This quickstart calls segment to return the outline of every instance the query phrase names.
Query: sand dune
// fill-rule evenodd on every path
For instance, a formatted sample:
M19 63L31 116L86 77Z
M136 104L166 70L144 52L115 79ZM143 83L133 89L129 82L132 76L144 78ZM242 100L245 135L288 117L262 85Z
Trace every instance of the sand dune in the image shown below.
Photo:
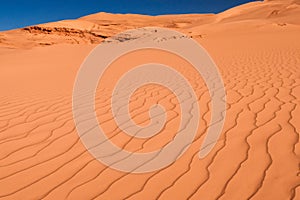
M220 14L159 16L119 15L100 13L76 19L50 23L0 33L0 160L0 199L228 199L232 200L249 199L300 199L300 148L299 144L300 122L300 48L299 1L277 1L254 2L233 8ZM72 91L77 72L82 62L92 49L104 39L124 30L145 26L154 26L171 28L187 34L203 45L217 63L225 84L227 95L227 116L221 137L213 151L204 159L198 159L198 152L205 135L210 118L210 101L207 89L201 77L196 75L188 64L171 55L158 56L159 61L177 67L193 85L198 96L201 113L200 127L194 142L184 155L176 162L167 168L152 173L138 174L123 173L109 168L95 160L87 151L78 137L72 115ZM141 152L157 149L171 140L176 132L180 115L178 103L170 91L155 85L151 85L134 92L130 106L134 121L139 124L149 123L148 108L157 101L164 105L168 114L167 123L162 133L148 140L134 139L118 131L109 109L110 94L108 88L99 87L96 99L96 110L98 118L113 142L127 150ZM117 80L121 73L120 65L136 64L141 56L138 52L127 61L119 59L106 74L109 81ZM157 56L157 52L147 52L152 56Z
M284 23L299 24L298 18L300 14L299 13L300 4L299 1L284 1L278 0L280 1L255 2L249 3L228 10L224 12L219 14L219 21L226 22L246 20L262 20L264 19L269 21L278 22Z
M235 29L243 29L243 26L250 26L252 28L258 25L275 24L280 26L293 25L299 25L300 11L300 5L299 1L289 1L278 0L274 1L254 2L239 6L218 14L194 14L180 15L158 16L154 17L130 14L119 14L99 13L86 16L76 20L68 20L38 25L1 33L0 38L0 46L4 46L7 48L30 48L36 46L47 46L55 44L97 44L106 38L125 30L147 26L163 27L178 30L190 35L196 35L199 33L193 33L192 29L200 30L215 29L214 25L218 25L229 26L233 24L240 23Z

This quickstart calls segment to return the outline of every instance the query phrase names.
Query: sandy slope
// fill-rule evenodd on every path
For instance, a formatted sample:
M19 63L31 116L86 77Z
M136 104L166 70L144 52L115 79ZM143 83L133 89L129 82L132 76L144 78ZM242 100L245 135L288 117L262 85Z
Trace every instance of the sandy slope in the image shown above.
M158 199L271 199L300 199L299 141L300 125L300 50L299 1L269 1L246 4L217 15L205 15L163 16L154 17L134 15L116 15L101 13L84 17L77 20L68 20L0 33L0 158L0 199L7 199ZM125 29L146 26L168 27L187 33L205 47L217 63L225 83L228 101L227 117L222 135L214 150L204 160L199 160L197 153L203 140L210 117L210 108L208 91L201 78L196 76L187 64L169 55L161 56L160 61L177 67L192 83L199 98L201 113L200 127L196 139L184 156L168 168L152 173L136 175L119 172L108 168L95 160L85 149L77 135L72 115L71 99L72 89L76 74L83 60L95 46L105 38ZM100 87L96 102L96 109L99 120L117 145L132 151L148 151L161 147L174 137L179 118L178 104L171 92L153 84L137 91L132 98L130 107L136 122L142 124L149 122L147 110L157 100L167 108L168 120L164 132L148 140L133 139L115 130L116 126L109 111L110 93L103 93L104 88ZM120 71L114 71L120 64L116 63L106 77L113 80L118 78ZM128 59L126 65L134 64L135 59ZM158 52L148 52L152 57ZM139 57L138 53L130 56Z

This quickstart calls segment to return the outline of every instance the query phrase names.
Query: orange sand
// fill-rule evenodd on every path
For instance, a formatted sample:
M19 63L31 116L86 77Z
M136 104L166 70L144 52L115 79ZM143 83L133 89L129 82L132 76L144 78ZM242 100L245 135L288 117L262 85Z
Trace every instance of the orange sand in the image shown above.
M276 0L245 4L216 15L175 15L154 17L135 15L117 15L102 13L92 15L77 19L45 24L29 28L9 31L0 33L0 167L0 198L7 199L179 199L227 199L231 200L250 199L300 199L300 148L299 144L300 122L300 1L284 1ZM199 160L198 154L210 117L209 94L200 76L195 78L187 66L180 66L192 84L197 85L196 91L201 111L200 129L194 142L184 155L170 167L152 173L142 174L129 174L113 170L101 164L88 153L79 139L74 124L72 113L72 91L77 71L85 58L93 48L105 38L124 30L144 26L155 26L171 28L190 35L207 49L217 64L221 73L226 87L228 108L225 126L220 139L213 151L206 158ZM109 95L101 94L101 85L96 100L96 109L99 120L107 121L102 125L109 131L108 135L115 135L112 141L128 150L142 152L159 148L173 138L178 120L178 104L170 92L155 85L149 85L148 88L141 88L134 95L130 106L135 122L145 125L149 120L147 109L158 99L167 108L168 120L164 133L147 140L139 140L114 132L115 124L107 111L109 107Z

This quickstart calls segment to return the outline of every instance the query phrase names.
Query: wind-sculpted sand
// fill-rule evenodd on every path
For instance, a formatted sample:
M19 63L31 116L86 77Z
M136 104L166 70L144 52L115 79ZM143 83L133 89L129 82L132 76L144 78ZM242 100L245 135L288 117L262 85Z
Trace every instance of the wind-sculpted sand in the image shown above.
M115 15L102 13L85 17L80 19L41 25L0 33L0 173L0 199L228 199L232 200L249 199L300 199L300 148L299 144L300 122L300 36L299 15L300 7L298 1L268 1L246 4L217 15L204 15L164 16L154 17L134 15ZM85 148L77 134L72 111L72 94L74 81L81 64L95 46L104 39L124 30L149 25L174 29L189 35L207 50L216 63L224 81L227 98L227 113L223 130L215 148L203 159L199 159L198 154L209 124L211 115L211 105L209 93L203 80L188 63L178 57L168 53L151 50L132 53L118 59L105 73L97 91L95 108L99 122L112 142L126 150L133 152L148 152L161 148L175 137L180 121L180 107L177 97L169 90L154 83L140 88L132 95L129 108L133 121L140 125L146 126L150 122L148 110L154 104L159 103L166 109L167 120L162 132L148 139L138 139L127 135L118 129L111 113L111 93L115 83L130 66L155 58L160 62L172 66L183 74L193 87L198 99L200 114L199 129L195 139L184 155L171 165L158 171L141 174L126 173L111 169L96 160ZM164 77L169 81L173 77ZM271 12L277 17L270 17ZM252 9L258 11L254 15Z

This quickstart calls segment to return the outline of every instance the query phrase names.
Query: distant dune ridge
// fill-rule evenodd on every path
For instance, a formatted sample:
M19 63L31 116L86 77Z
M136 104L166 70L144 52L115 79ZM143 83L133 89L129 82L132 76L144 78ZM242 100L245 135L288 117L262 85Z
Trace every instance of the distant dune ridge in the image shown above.
M67 20L28 27L21 29L6 32L2 32L0 36L0 43L2 46L15 47L25 47L40 46L65 43L70 44L97 44L104 39L124 30L146 26L155 26L176 29L189 33L189 30L194 28L201 29L206 25L230 23L240 23L248 25L250 22L254 25L264 23L264 24L277 23L281 25L288 25L286 24L296 25L300 25L300 4L299 0L271 0L260 2L253 2L239 6L218 14L198 14L155 16L156 17L130 14L116 14L102 13L94 14L80 18L76 20Z
M218 14L200 14L149 16L130 14L97 13L74 20L66 20L32 26L0 33L0 199L134 199L247 200L273 200L300 199L300 147L299 143L300 119L300 0L270 0L253 2L238 6ZM111 92L117 80L132 67L151 62L155 62L172 66L188 79L197 96L200 113L199 129L194 141L184 155L169 167L155 172L138 175L116 171L100 163L91 156L80 141L75 127L72 110L72 92L77 73L83 61L96 46L105 39L125 30L146 26L164 27L179 31L193 38L207 50L217 65L224 81L227 98L227 115L221 136L212 152L203 159L199 159L198 153L210 121L211 112L210 97L205 83L186 60L167 52L149 50L133 52L116 60L105 73L98 87L95 101L95 108L98 120L112 142L120 147L133 152L145 152L159 149L174 139L180 120L180 105L172 92L161 86L150 84L137 90L132 96L129 107L134 121L140 125L147 125L149 121L148 109L157 102L165 107L167 115L166 125L161 133L147 140L133 138L120 131L113 119L110 106ZM165 77L168 81L174 77Z

